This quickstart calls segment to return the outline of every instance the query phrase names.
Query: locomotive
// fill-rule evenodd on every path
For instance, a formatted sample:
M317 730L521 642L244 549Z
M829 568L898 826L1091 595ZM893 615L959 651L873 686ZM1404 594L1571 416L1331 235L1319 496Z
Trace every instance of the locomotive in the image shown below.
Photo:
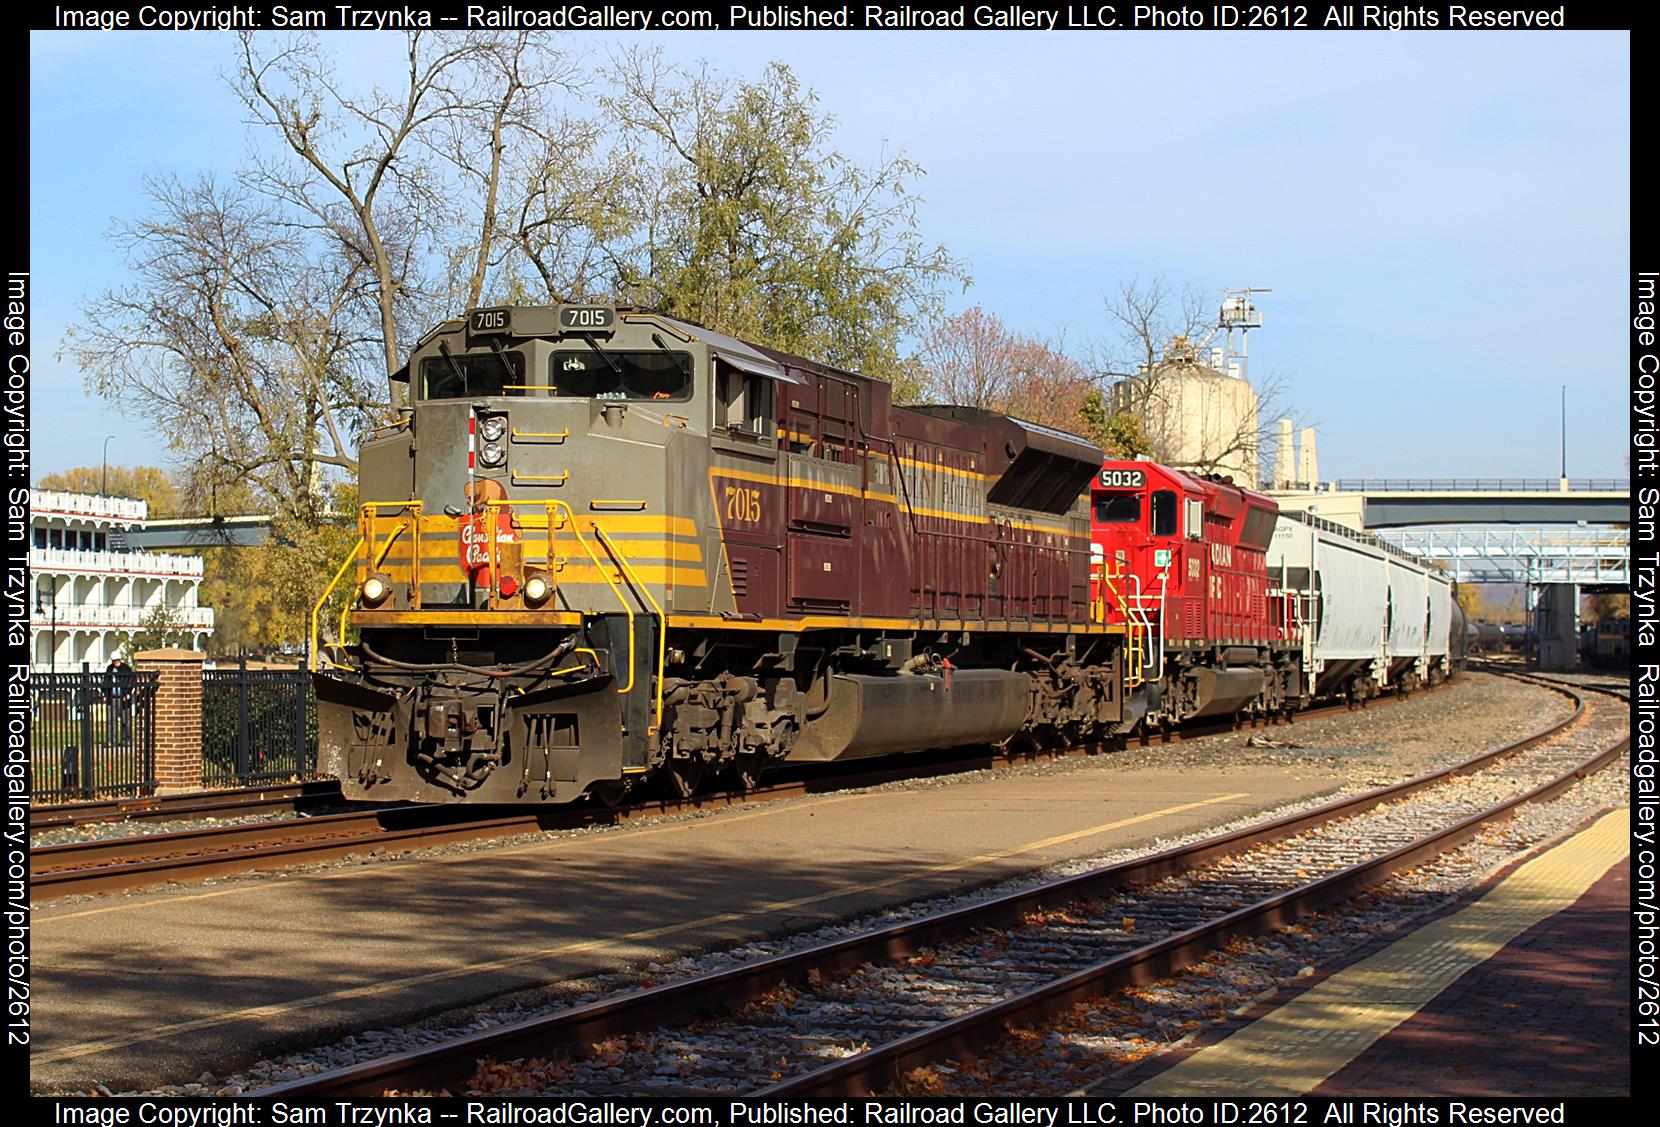
M1149 723L1166 725L1201 716L1286 714L1318 698L1343 697L1358 702L1391 690L1401 692L1442 681L1462 658L1464 622L1445 574L1378 539L1309 515L1280 512L1274 499L1219 477L1194 475L1143 461L1108 461L1092 487L1092 549L1105 621L1127 629L1132 711Z
M1102 739L1124 723L1124 628L1104 621L1092 596L1088 486L1104 464L1101 451L1081 438L980 409L895 406L884 382L755 345L649 310L604 305L476 309L423 335L400 373L410 400L397 423L371 433L360 450L360 538L313 613L320 769L339 778L348 799L562 804L587 794L612 802L646 779L684 795L712 772L749 787L774 763L837 761L922 747ZM318 651L316 616L349 571L356 582L339 627L356 626L356 644Z
M1441 575L1372 538L1285 513L1264 494L1142 461L1109 461L1086 439L979 408L894 405L887 383L748 342L644 308L563 304L475 309L424 334L395 378L409 386L399 421L370 433L360 449L359 540L314 609L312 650L319 719L319 765L353 799L504 803L614 802L647 781L682 796L716 773L743 789L781 762L826 762L949 746L1095 744L1134 729L1202 716L1286 713L1319 696L1365 697L1441 680L1459 660L1464 628ZM318 648L318 615L348 573L353 578L337 631L355 644Z

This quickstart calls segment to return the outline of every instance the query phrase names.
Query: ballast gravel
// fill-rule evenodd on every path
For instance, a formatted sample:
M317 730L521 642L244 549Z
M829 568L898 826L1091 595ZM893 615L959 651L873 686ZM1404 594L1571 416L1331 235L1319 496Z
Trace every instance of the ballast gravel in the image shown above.
M972 1074L940 1068L912 1079L917 1092L1063 1092L1129 1065L1252 1002L1273 988L1444 905L1521 850L1556 835L1623 799L1618 773L1609 768L1549 804L1539 805L1430 865L1395 878L1387 888L1268 937L1240 945L1172 979L1103 1000L1089 1012L1102 1015L1097 1025L1076 1014L1078 1028L1056 1027L1013 1037L1006 1065L989 1055ZM1396 706L1325 716L1265 732L1299 747L1264 751L1242 747L1250 732L1208 737L1177 745L1137 748L1103 757L1033 764L1010 769L1017 772L1087 770L1141 756L1168 765L1173 755L1194 769L1216 762L1285 762L1287 758L1354 767L1342 792L1353 793L1431 769L1526 734L1571 710L1571 704L1553 694L1513 681L1473 673L1452 686ZM1073 861L966 894L901 905L852 921L584 980L560 983L399 1028L365 1031L332 1044L256 1063L232 1076L201 1075L194 1083L151 1089L155 1095L233 1095L576 1005L642 986L676 980L967 904L1056 878L1321 805L1329 795L1145 846ZM962 776L884 784L880 789L958 785ZM1045 1055L1066 1062L1039 1076ZM1052 1040L1067 1044L1058 1054Z

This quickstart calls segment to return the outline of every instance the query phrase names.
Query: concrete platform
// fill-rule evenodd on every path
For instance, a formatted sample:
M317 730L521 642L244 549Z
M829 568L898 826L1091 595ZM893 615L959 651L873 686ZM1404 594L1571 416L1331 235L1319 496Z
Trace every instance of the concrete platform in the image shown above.
M75 1089L102 1082L119 1088L193 1079L205 1069L221 1073L282 1049L412 1019L506 993L763 935L798 930L929 894L956 891L1066 860L1205 828L1335 788L1338 775L1310 764L1209 769L1121 768L1105 760L1086 769L1055 774L978 779L935 788L844 794L789 801L653 826L620 829L542 843L238 882L214 887L40 905L33 921L35 1032L30 1078L36 1092Z
M1239 1028L1203 1039L1197 1049L1174 1054L1172 1064L1122 1093L1128 1096L1494 1096L1630 1095L1629 923L1629 809L1606 814L1588 828L1518 866L1474 900L1430 922L1282 1002L1271 1002Z

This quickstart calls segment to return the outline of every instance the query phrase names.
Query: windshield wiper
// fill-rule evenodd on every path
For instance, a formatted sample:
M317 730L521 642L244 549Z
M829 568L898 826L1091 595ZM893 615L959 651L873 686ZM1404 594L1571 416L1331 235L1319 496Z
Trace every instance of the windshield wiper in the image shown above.
M625 384L626 376L623 370L616 361L600 348L591 333L582 333L581 337L595 353L601 357L617 378L618 390L626 392Z
M453 372L461 381L463 388L463 398L471 398L470 382L464 369L455 359L451 353L447 341L441 340L439 344L439 351L449 364Z

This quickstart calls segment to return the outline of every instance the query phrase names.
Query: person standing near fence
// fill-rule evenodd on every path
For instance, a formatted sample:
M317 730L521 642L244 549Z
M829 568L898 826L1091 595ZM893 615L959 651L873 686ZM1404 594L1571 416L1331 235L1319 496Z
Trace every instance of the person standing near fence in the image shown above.
M121 657L117 656L110 662L105 671L107 680L106 690L109 714L107 739L112 743L126 744L131 742L134 672Z

